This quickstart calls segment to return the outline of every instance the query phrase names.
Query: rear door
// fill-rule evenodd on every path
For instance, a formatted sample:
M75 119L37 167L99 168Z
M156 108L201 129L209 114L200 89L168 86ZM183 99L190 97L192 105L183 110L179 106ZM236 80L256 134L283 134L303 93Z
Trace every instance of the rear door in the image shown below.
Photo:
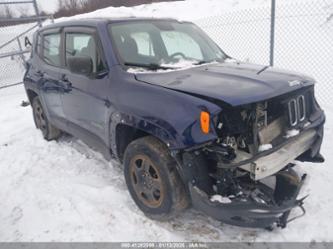
M108 123L107 113L109 105L108 93L109 91L109 82L106 64L103 58L103 52L99 38L96 29L88 27L68 27L64 29L65 63L65 68L60 70L61 74L62 82L68 86L68 90L62 95L62 102L65 115L71 127L77 130L85 130L84 133L91 133L104 140ZM87 76L82 74L72 73L68 66L68 58L75 57L90 57L93 65L92 74Z

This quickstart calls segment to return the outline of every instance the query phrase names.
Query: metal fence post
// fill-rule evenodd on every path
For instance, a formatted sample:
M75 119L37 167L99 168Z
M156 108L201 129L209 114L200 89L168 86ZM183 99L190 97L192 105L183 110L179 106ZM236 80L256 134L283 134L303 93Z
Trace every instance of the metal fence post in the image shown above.
M34 13L32 16L8 17L5 16L0 19L0 38L0 61L1 59L0 68L0 89L18 84L22 83L23 69L20 64L26 65L27 55L31 52L29 48L25 48L22 39L26 35L31 36L33 31L39 27L42 27L43 21L51 17L52 16L41 16L40 9L39 11L37 0L0 0L0 6L10 5L14 6L19 5L28 5L33 7ZM26 24L27 26L26 30L22 31L20 24ZM11 34L16 29L18 34ZM34 25L28 29L28 24ZM17 61L16 58L20 58Z
M40 15L38 7L36 0L33 0L33 5L35 10L36 16L37 17L38 17L38 20L37 21L39 25L39 27L42 27L42 21L39 17L40 17Z
M22 54L19 55L23 62L24 62L24 66L26 65L25 61L26 62L24 53L23 52L23 48L19 37L17 37L18 47L19 45L19 52Z
M276 5L276 0L272 0L271 3L271 23L270 40L270 66L273 66L274 64L274 54L275 30L275 23Z

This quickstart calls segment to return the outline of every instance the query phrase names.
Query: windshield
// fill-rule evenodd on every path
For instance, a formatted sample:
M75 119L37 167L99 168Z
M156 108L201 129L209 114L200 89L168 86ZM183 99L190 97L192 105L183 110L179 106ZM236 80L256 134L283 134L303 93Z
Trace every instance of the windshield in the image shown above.
M200 29L192 23L183 23L175 21L153 20L147 21L125 22L109 24L109 30L122 64L129 67L140 67L152 70L163 69L173 69L187 67L217 61L224 61L227 57L215 43Z

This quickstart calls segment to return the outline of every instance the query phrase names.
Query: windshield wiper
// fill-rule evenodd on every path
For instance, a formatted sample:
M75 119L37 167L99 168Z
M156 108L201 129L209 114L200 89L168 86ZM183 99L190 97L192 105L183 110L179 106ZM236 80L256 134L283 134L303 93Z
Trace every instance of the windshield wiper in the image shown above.
M201 60L203 61L199 61L195 63L193 64L195 65L200 65L209 63L209 61L207 61Z
M215 62L217 62L217 60L208 60L210 61L201 60L203 61L199 61L194 64L195 65L201 65L210 63Z
M161 69L163 70L174 69L176 68L171 67L167 67L159 65L160 64L151 63L147 64L137 63L129 62L125 62L124 65L127 66L139 67L146 68L150 70L155 70L153 71Z

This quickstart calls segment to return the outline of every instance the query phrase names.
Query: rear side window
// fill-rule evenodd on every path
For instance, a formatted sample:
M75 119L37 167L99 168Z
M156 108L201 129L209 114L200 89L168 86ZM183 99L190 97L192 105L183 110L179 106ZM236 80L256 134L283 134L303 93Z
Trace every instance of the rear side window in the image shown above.
M93 73L96 73L104 70L105 68L98 49L93 35L92 34L78 33L66 33L66 65L68 65L67 60L68 62L68 58L73 57L88 57L92 60L93 68Z
M60 67L61 63L60 49L61 41L61 37L60 33L56 33L54 34L48 34L44 35L43 44L43 60L47 63L54 66Z

